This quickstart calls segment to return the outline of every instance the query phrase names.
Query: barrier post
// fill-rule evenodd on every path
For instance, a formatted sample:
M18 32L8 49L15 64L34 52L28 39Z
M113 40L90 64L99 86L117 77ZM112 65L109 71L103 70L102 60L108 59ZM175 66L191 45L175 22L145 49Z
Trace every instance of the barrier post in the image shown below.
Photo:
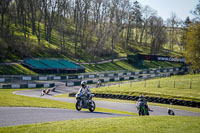
M144 82L144 87L146 87L146 78Z
M175 85L175 79L174 82L174 89L175 87L176 83Z
M158 88L160 88L160 79L158 83Z

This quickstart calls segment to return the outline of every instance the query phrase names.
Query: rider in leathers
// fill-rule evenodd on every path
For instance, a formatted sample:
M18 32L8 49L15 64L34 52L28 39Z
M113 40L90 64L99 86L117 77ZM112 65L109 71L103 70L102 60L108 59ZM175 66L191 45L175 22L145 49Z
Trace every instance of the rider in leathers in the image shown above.
M148 107L146 99L145 99L143 94L142 93L139 97L138 102L140 101L143 102L146 108L146 109L150 111L150 108Z
M90 89L86 82L84 81L82 81L81 84L81 88L79 90L78 94L82 96L80 97L84 97L84 99L88 99L90 97L91 93Z

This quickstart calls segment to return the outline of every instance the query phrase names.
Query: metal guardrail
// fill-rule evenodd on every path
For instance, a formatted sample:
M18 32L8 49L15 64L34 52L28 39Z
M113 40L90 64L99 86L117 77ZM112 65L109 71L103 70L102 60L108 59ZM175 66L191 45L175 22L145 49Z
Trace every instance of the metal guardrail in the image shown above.
M68 75L64 76L50 75L15 75L10 76L6 75L1 75L0 78L0 83L9 82L14 82L31 81L37 81L35 80L44 81L51 81L56 80L61 81L65 80L78 79L98 78L105 77L117 77L124 76L128 75L128 76L132 75L143 74L152 74L169 72L184 71L188 71L188 68L180 68L176 67L178 68L173 68L155 69L146 69L138 72L128 71L130 70L114 71L103 72L95 73L85 73L77 75Z

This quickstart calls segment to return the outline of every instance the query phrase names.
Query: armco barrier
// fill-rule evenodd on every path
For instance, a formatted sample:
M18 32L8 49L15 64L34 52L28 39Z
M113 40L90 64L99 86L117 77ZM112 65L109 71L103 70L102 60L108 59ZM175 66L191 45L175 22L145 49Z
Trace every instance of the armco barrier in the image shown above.
M0 85L0 89L11 89L26 88L48 88L56 86L55 85L55 83L33 83L29 84L6 84Z
M187 101L175 99L170 99L158 97L145 97L145 99L149 102L159 103L166 104L178 105L191 107L195 107L200 108L200 102L191 101ZM94 93L94 97L103 98L117 99L126 100L137 101L139 97L137 96L122 95L108 94ZM73 96L72 94L71 96Z
M80 79L95 78L108 77L106 78L112 77L133 76L141 74L153 74L164 73L171 72L169 73L176 72L181 72L188 71L189 68L175 67L177 68L169 68L157 69L151 70L153 69L148 70L144 70L139 72L134 72L130 71L122 72L114 71L110 73L105 73L93 74L89 74L73 75L63 76L49 75L45 76L41 75L35 76L31 75L33 76L0 76L0 82L4 83L5 82L23 81L43 80L48 80L46 81L53 80L63 80Z
M153 72L153 74L137 75L131 76L133 75L127 76L128 75L121 77L100 77L99 80L101 80L102 83L110 82L123 81L127 80L142 79L147 79L157 77L166 77L168 76L177 74L179 72L170 72L172 73L168 72L170 73L158 73L154 74ZM80 86L81 80L80 78L79 80L75 81L69 80L66 82L66 86ZM83 80L87 82L87 84L95 84L97 83L97 79L85 79Z

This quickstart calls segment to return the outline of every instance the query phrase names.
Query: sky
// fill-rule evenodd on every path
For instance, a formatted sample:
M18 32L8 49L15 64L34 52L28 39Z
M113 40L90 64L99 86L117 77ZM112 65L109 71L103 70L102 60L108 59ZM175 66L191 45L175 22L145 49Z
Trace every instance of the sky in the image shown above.
M195 17L190 13L190 11L195 9L196 5L197 5L199 0L136 0L144 6L147 5L156 10L159 16L160 16L165 20L171 16L172 12L176 13L176 15L179 19L184 20L185 20L188 15L191 19ZM136 1L134 0L133 0L131 1Z

